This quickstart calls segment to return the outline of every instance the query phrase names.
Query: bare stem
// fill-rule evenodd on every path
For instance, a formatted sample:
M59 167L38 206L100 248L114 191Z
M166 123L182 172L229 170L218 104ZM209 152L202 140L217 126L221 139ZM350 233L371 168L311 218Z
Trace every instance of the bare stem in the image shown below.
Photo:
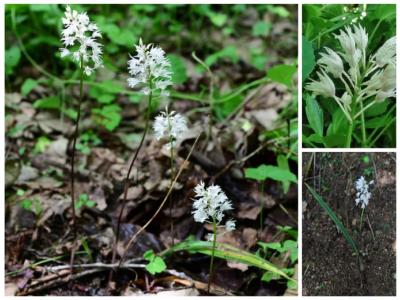
M78 106L77 113L77 117L75 125L75 129L73 139L71 159L71 168L70 177L71 195L72 217L72 230L74 241L77 235L76 230L76 221L75 200L75 179L74 181L75 175L75 171L74 167L75 163L75 157L76 143L79 133L79 125L81 113L81 107L83 96L83 70L84 72L83 63L83 59L81 56L80 61L80 90ZM74 262L74 256L75 250L72 246L71 253L71 270Z
M217 230L217 226L215 217L213 215L213 242L211 259L210 264L209 274L207 290L208 294L210 293L210 286L212 281L213 275L213 268L215 252L216 244Z
M150 93L148 99L148 104L144 131L142 136L138 147L135 152L134 156L130 164L127 175L125 180L123 197L121 209L118 218L114 243L113 249L112 260L112 264L116 263L115 262L117 249L117 244L119 240L121 225L123 213L126 205L127 194L129 187L129 180L130 176L133 166L144 143L144 141L148 131L150 116L151 112L152 92L152 86L150 80ZM113 271L110 272L109 283L110 283L112 279Z

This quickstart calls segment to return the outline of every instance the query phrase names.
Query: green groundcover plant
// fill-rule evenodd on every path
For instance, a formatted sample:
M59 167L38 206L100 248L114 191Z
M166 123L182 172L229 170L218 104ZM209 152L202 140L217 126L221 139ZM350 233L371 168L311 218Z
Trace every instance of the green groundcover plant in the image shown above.
M357 6L341 5L304 5L303 35L303 145L309 147L395 147L395 109L396 87L396 58L395 5L361 5Z

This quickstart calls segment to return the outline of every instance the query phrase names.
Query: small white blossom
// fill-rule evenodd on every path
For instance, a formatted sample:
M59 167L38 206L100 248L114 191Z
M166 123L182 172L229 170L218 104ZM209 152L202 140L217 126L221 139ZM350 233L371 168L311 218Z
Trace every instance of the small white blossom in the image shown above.
M91 75L94 70L102 66L102 46L95 39L102 36L96 24L90 22L89 18L85 12L79 13L75 10L71 10L69 6L66 7L65 15L62 20L64 27L62 34L62 41L65 47L60 49L62 58L71 55L74 61L78 63L82 60L85 66L84 71L86 75ZM90 62L91 66L87 66Z
M312 92L316 95L319 95L330 98L335 98L335 86L333 82L329 76L323 71L317 73L319 78L319 81L311 80L311 83L309 83L304 87L308 90Z
M362 53L365 53L368 42L368 35L365 29L360 24L357 26L353 26L354 33L353 36L354 39L357 47L361 50Z
M231 231L235 230L236 227L235 222L234 220L228 220L225 225L226 230L230 232Z
M177 139L181 138L182 134L188 130L187 126L187 122L185 118L180 114L173 111L169 113L166 108L166 112L162 112L156 117L154 122L153 127L155 134L156 139L159 140L165 138L169 141L167 145L167 149L173 148Z
M373 184L373 181L367 182L363 176L360 177L360 178L356 180L355 185L357 193L356 196L356 200L355 198L356 206L360 204L363 209L367 206L372 195L369 191L369 186Z
M396 36L394 36L386 41L376 52L372 59L375 60L376 64L380 67L384 67L386 65L390 63L394 65L395 64L396 50Z
M322 65L328 73L331 73L334 77L338 77L337 78L341 76L344 70L344 68L342 60L338 54L334 51L331 49L327 47L325 47L325 49L326 53L321 53L321 57L318 61L318 63Z
M203 181L196 186L194 190L195 194L195 200L193 204L193 209L192 213L196 222L204 223L205 222L212 222L214 218L217 222L219 226L225 215L225 212L233 209L232 205L230 201L222 190L218 185L212 185L207 188L206 189ZM231 219L226 222L225 227L226 231L231 231L235 229L235 221Z
M135 45L137 54L128 61L128 68L129 72L132 77L128 79L128 83L129 87L134 88L139 87L141 92L147 95L152 91L156 90L160 90L162 95L168 95L167 89L172 83L170 67L171 67L170 63L166 57L163 48L153 46L152 44L144 45L140 38L139 45Z

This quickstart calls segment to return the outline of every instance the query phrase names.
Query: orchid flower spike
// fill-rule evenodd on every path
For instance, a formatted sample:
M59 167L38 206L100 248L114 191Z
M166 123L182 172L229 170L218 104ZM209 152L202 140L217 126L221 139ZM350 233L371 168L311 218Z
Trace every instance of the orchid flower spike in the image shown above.
M168 94L167 88L172 84L172 73L170 69L171 67L169 60L166 58L164 50L151 44L145 45L143 43L141 38L136 46L136 56L131 56L131 58L128 62L128 69L131 76L128 80L129 87L134 88L140 87L140 92L146 95L151 94L149 93L157 90L161 92L161 94L167 96Z
M164 138L170 141L166 145L167 149L174 148L177 140L182 136L182 134L188 130L187 123L186 119L180 114L173 111L169 113L167 107L165 112L161 112L155 119L153 126L155 133L156 139L159 140Z
M100 31L95 23L90 22L89 18L85 12L78 13L76 10L71 10L70 6L66 7L65 15L62 19L64 27L62 34L62 43L64 44L64 48L60 48L62 58L69 56L72 56L72 58L75 62L79 63L83 62L85 74L89 76L92 74L95 69L103 66L102 59L102 45L95 40L101 36Z
M373 180L372 179L369 183L365 180L364 176L362 176L356 180L355 185L357 193L356 196L356 200L355 198L356 206L360 204L363 209L367 206L372 195L370 191L369 190L369 186L373 184Z
M206 222L211 223L214 221L217 222L217 226L220 225L225 215L225 212L233 209L231 202L226 195L218 185L212 185L206 188L204 182L200 182L194 189L195 195L195 200L193 204L193 209L192 213L196 222L202 223ZM231 231L235 230L235 221L231 219L226 222L224 226L227 231ZM213 238L212 234L207 239Z

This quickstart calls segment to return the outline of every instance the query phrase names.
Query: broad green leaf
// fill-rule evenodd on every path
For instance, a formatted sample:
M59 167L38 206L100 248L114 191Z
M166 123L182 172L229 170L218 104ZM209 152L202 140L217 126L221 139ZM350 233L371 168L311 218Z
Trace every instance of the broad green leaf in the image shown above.
M217 243L215 250L214 256L222 259L239 262L244 264L262 269L266 271L269 271L289 280L296 281L291 278L284 272L276 266L268 261L256 255L246 251L237 248L230 245L221 243ZM166 256L179 251L187 251L191 253L200 253L211 256L213 251L213 243L206 241L197 241L189 240L180 243L170 248L162 253L162 256Z
M275 166L262 164L256 168L249 168L245 169L245 177L251 179L259 180L260 181L268 179L272 179L278 181L290 181L296 183L297 181L296 175L291 172L288 170Z
M389 101L382 101L384 102L377 103L373 105L365 111L365 116L368 117L372 117L380 115L384 113L387 109L389 105ZM369 104L367 103L365 103L365 106Z
M239 59L239 56L237 52L237 48L233 46L228 46L217 52L209 56L205 59L205 64L209 66L211 66L216 63L219 59L228 59L232 61L233 63L237 63Z
M317 134L322 137L323 135L323 131L324 117L323 112L318 103L312 95L306 93L305 97L306 103L306 107L305 107L307 119L311 127L314 131Z
M34 88L38 86L38 82L36 80L29 78L25 80L21 87L21 94L24 96L28 95Z
M262 277L261 280L265 282L270 282L272 280L276 280L280 278L280 276L272 272L265 272Z
M19 48L20 47L14 46L5 51L5 70L7 75L11 75L14 69L18 64L20 60L21 56L21 52Z
M59 97L57 96L49 96L51 97L47 97L36 100L33 105L35 108L42 109L55 109L59 110L61 107L61 102Z
M293 75L297 72L297 70L296 66L291 65L287 65L281 64L283 65L278 65L273 67L268 71L267 75L270 79L274 81L285 85L289 88L291 88L292 84L292 79Z
M143 258L148 261L150 262L145 267L147 271L153 275L163 272L166 268L166 265L164 261L161 256L156 256L153 251L154 250L149 250L145 252Z
M36 144L35 145L34 152L37 153L43 153L46 149L51 143L51 140L49 139L45 136L40 136L37 140Z
M345 132L341 133L343 134L329 135L328 135L323 138L325 146L330 148L335 147L345 147L347 139Z
M99 109L97 108L92 110L92 111L96 116L95 120L106 128L107 130L112 131L119 125L122 118L121 115L121 108L120 106L115 104L110 104L112 105L106 105Z
M312 72L316 64L313 46L311 42L304 36L302 38L302 82L304 82L309 76Z
M211 13L210 12L209 17L212 23L218 27L221 27L226 23L227 19L227 15L220 13Z
M176 84L182 84L186 82L188 78L187 73L186 66L181 56L170 54L167 56L171 64L172 78L173 83Z
M272 24L268 22L262 21L258 21L260 22L255 23L252 28L252 35L258 37L256 36L260 36L267 37L268 36L272 27Z
M358 249L355 242L354 241L341 221L330 207L319 194L317 194L315 190L312 188L306 183L304 183L307 188L318 203L325 211L334 223L338 229L342 234L353 251L357 254L359 253Z
M328 127L327 131L327 135L342 135L347 132L349 126L349 122L340 108L338 108L334 113L332 116L332 121Z

